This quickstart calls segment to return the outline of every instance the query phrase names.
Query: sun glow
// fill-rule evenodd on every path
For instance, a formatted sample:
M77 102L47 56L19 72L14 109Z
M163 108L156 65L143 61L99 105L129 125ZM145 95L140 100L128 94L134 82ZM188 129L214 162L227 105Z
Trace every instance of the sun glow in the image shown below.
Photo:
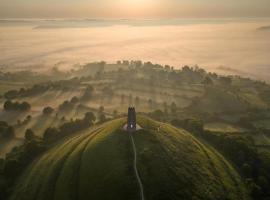
M119 0L117 5L115 5L117 11L118 9L124 16L131 17L145 17L150 16L154 14L160 10L162 10L161 2L164 0Z

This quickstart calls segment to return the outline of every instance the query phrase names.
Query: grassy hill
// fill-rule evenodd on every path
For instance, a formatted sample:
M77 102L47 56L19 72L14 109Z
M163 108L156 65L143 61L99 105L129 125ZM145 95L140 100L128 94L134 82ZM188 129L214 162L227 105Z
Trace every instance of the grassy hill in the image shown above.
M130 199L139 199L139 189L133 169L133 153L130 139L127 133L121 129L125 123L126 119L117 119L95 127L62 142L49 150L30 165L23 175L19 179L11 199L30 200L71 199ZM190 133L167 124L157 122L142 116L137 121L143 129L138 131L134 135L135 144L137 148L138 168L145 189L145 199L149 200L192 199L248 199L245 188L238 174L226 160L212 148L205 145L193 137Z

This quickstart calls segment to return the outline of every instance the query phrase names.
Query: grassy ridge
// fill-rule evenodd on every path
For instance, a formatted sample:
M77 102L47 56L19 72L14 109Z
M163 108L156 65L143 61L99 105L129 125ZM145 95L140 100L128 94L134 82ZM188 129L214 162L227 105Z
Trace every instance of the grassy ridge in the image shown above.
M126 119L117 119L88 130L83 133L61 143L48 151L30 166L19 180L11 199L29 200L62 199L68 200L83 199L109 199L127 199L131 200L139 199L139 191L132 165L133 155L130 141L126 132L122 130ZM138 157L138 169L144 185L146 199L248 199L245 189L237 173L225 159L213 149L203 144L186 131L175 128L167 124L160 123L144 117L139 117L139 124L144 128L136 132L134 136Z
M146 195L153 199L236 199L248 199L243 185L238 174L226 160L212 148L207 147L200 142L189 133L183 130L177 129L167 124L157 123L149 119L141 118L138 122L145 128L135 135L135 142L139 151L139 168L144 184ZM160 187L163 190L156 190ZM152 177L151 179L144 177Z

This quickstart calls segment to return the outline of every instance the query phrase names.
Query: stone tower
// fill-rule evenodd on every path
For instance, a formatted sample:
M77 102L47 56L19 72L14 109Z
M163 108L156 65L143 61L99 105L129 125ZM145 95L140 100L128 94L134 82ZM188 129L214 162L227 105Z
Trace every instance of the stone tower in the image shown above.
M127 126L127 130L133 132L131 131L136 131L136 112L134 107L129 107L128 109L128 113Z

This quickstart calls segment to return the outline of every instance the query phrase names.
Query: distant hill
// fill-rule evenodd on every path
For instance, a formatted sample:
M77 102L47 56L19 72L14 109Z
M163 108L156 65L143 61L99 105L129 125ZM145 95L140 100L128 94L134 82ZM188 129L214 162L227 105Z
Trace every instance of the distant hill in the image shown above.
M139 187L133 169L133 154L131 142L128 133L121 129L127 119L117 119L95 127L62 142L49 150L33 163L28 168L18 182L11 199L43 200L58 199L70 200L75 199L86 199L101 200L106 199L131 200L139 199ZM140 116L138 122L143 129L138 131L134 135L134 139L137 150L138 169L144 188L145 199L149 200L206 199L210 200L221 199L248 199L246 191L238 173L233 168L223 157L212 148L200 142L189 133L181 129Z

